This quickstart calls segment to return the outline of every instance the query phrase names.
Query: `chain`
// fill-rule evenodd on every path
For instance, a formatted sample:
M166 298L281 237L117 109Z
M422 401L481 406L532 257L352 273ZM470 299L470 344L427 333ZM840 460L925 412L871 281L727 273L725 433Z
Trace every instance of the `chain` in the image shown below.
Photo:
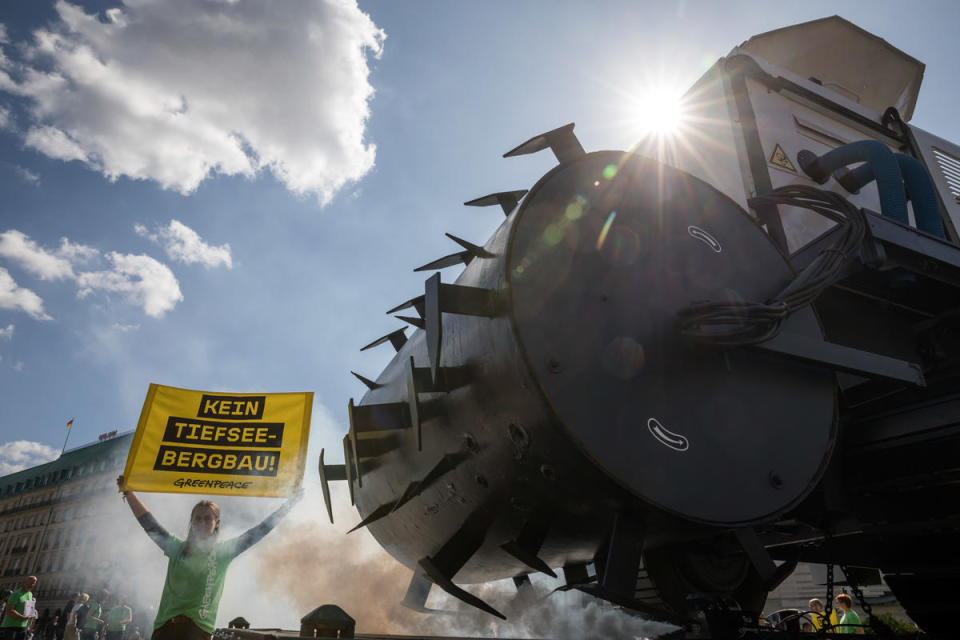
M840 564L840 567L847 579L848 584L856 597L861 607L867 615L872 616L872 608L870 604L866 602L865 598L862 591L849 571L846 565Z
M826 584L827 588L825 608L823 613L824 624L822 628L828 629L832 632L830 620L833 609L834 574L834 567L833 563L829 563L827 566Z
M872 606L865 600L865 596L857 583L851 574L846 565L840 564L840 567L847 579L848 584L856 597L861 607L867 616L870 626L877 631L887 632L891 631L879 619L875 618L872 612Z

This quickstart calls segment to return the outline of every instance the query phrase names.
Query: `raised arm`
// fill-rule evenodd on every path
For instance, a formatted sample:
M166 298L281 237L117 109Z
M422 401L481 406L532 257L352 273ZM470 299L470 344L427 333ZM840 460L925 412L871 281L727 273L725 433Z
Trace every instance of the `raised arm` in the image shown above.
M246 550L255 544L274 528L302 497L303 493L302 487L298 492L260 523L235 539L234 555L238 555Z
M153 516L133 491L122 491L123 498L127 503L140 524L148 535L160 548L166 552L166 545L170 538L169 532L157 522ZM117 478L118 489L123 483L123 477L122 475Z

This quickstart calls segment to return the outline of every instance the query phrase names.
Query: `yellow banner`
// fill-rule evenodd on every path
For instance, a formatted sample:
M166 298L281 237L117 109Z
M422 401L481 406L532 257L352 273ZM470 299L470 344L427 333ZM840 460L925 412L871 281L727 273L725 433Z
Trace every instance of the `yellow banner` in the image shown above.
M313 393L242 394L196 391L151 384L144 405L126 464L122 490L276 497L292 495L301 484L308 442Z

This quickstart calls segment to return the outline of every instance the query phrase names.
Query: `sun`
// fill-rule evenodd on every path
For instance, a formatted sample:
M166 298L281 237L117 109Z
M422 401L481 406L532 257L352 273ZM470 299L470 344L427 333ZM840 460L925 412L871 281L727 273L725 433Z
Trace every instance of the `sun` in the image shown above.
M678 133L685 121L684 105L682 92L669 87L651 87L638 94L633 100L633 118L642 136L653 135L660 137L668 137Z

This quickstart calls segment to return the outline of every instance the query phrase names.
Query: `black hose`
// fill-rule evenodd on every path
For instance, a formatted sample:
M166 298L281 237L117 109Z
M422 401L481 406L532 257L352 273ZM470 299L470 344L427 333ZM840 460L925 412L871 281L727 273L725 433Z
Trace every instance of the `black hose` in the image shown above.
M681 333L697 341L722 346L742 346L762 343L775 337L780 331L784 320L794 312L813 302L840 274L846 261L858 252L866 232L867 223L863 213L841 195L804 185L779 187L768 194L753 199L751 203L800 207L812 210L842 224L836 242L825 249L776 295L766 302L697 302L677 312L677 319Z

